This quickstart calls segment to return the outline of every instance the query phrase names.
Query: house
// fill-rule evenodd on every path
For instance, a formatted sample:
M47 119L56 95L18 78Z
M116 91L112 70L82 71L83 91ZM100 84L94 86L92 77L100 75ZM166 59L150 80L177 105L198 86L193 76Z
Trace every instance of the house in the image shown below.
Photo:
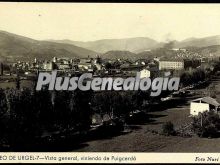
M53 70L55 68L55 64L53 62L49 62L45 61L43 64L43 69L49 71L49 70Z
M204 98L199 98L191 101L190 106L190 115L193 116L198 116L200 112L201 113L202 113L206 111L213 111L218 112L220 105L216 100L210 97L202 97Z
M150 60L148 59L139 59L135 61L134 64L137 65L145 65L146 66L149 62L150 64Z
M173 48L170 50L177 51L181 51L186 52L188 50L181 48Z
M66 70L71 69L71 65L69 64L58 64L58 68L61 70Z
M142 79L143 78L147 78L151 77L150 71L147 69L142 69L140 72L140 78Z
M80 70L84 70L92 72L93 70L93 68L92 59L86 59L88 58L84 59L80 59L80 62L78 63L78 67Z

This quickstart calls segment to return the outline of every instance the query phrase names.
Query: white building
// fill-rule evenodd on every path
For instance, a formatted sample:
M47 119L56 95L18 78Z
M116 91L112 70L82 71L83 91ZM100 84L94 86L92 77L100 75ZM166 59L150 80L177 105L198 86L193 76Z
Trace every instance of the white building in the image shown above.
M34 61L34 63L37 63L37 58L35 58Z
M191 101L190 106L190 115L193 116L198 116L200 112L201 113L202 113L206 111L210 111L212 110L216 112L217 112L219 107L220 107L220 104L214 99L210 97L202 97L204 98L199 98Z
M144 69L140 71L140 78L149 78L151 75L149 70L145 69Z
M168 61L163 60L165 61L160 61L158 62L158 66L159 70L170 70L168 69L175 70L180 70L184 69L184 62L182 61L168 60L170 61L166 60Z
M43 69L46 70L53 70L54 68L54 63L52 62L44 62L43 65Z
M59 64L58 67L60 70L66 70L71 69L71 66L68 64Z
M57 57L53 57L53 62L56 63L57 61Z

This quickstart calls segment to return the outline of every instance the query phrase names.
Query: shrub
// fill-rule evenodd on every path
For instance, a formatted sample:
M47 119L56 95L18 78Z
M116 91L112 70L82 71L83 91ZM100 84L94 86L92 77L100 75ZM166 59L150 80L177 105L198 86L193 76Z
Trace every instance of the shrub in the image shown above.
M163 135L164 135L168 136L173 135L171 136L176 135L176 131L174 130L174 126L172 122L169 121L169 122L164 123L162 126L162 131Z
M197 117L194 117L192 126L195 133L200 137L217 137L220 130L220 119L219 115L211 111L210 112L206 112L202 113Z

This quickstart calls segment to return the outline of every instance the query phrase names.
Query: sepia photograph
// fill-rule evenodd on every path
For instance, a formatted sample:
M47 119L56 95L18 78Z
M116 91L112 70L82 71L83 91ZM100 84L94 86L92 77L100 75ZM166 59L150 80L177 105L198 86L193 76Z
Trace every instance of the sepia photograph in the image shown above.
M70 152L143 153L220 153L220 105L220 4L180 4L122 3L52 3L0 2L0 152ZM194 161L220 162L219 157L194 157ZM91 156L80 160L97 160ZM136 158L132 156L124 159L131 161ZM112 158L113 161L119 158Z

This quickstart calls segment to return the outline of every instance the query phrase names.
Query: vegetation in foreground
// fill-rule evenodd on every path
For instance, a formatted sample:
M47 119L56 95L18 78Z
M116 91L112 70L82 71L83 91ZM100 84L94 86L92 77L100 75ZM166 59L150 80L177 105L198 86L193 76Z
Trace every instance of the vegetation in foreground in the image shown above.
M202 113L197 117L193 118L193 122L192 126L195 133L200 137L210 137L214 138L215 137L219 137L220 129L220 116L214 112L212 111L207 112Z
M45 140L45 145L49 142L59 143L61 137L65 137L61 140L72 139L71 143L79 144L81 137L86 137L85 140L88 140L89 136L94 137L98 134L108 135L110 136L123 130L124 123L134 123L130 117L131 113L134 118L135 110L143 110L147 112L148 105L169 94L165 92L159 97L153 98L149 96L149 91L143 92L144 91L116 92L118 91L98 92L89 91L83 92L78 90L74 91L50 91L44 90L40 91L36 91L28 89L5 89L7 90L0 89L0 128L1 132L0 139L0 145L4 151L6 146L10 150L20 149L25 147L32 148L33 144L37 146ZM103 124L103 128L101 127L96 131L91 132L90 128L92 121L92 114L98 113L102 115L107 114L114 120ZM199 69L199 74L191 74L191 76L183 76L181 80L182 86L189 85L182 82L189 82L191 83L205 80L209 74L205 71ZM163 133L167 135L176 135L172 123L164 123ZM57 135L58 139L53 139L50 135ZM19 82L17 82L17 88L19 88ZM146 118L142 119L146 122ZM116 132L112 130L118 130Z

